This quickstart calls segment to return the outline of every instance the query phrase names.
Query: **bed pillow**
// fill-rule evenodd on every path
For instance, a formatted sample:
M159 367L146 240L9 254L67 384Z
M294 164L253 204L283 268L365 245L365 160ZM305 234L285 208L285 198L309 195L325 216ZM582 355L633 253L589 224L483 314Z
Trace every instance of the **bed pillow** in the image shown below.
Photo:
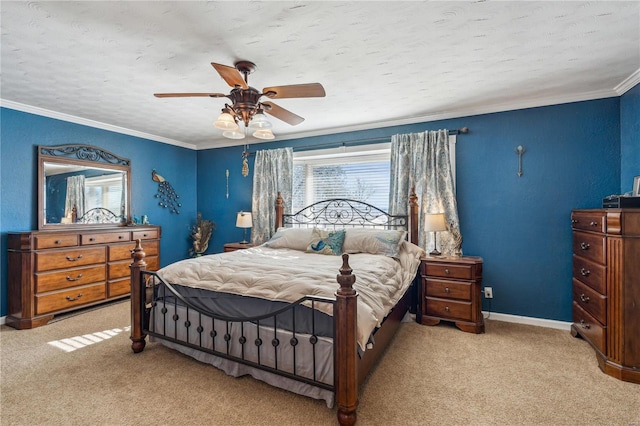
M390 257L397 258L400 249L400 245L406 236L406 231L402 230L384 230L361 228L347 228L343 248L344 253L364 253L384 255Z
M263 245L270 248L287 248L301 251L305 251L309 245L312 239L312 234L313 228L286 228L282 227L277 230L277 232Z
M305 251L309 252L330 255L338 255L342 254L342 250L345 237L345 231L341 229L333 231L315 228L314 227L312 234L312 239Z

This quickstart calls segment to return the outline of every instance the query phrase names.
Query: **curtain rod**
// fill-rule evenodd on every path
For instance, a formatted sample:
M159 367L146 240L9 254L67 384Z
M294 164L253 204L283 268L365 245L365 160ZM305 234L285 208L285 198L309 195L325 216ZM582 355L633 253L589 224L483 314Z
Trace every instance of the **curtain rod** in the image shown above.
M342 147L353 144L378 143L386 142L390 142L390 136L384 136L386 137L370 138L366 138L346 141L340 142L335 142L323 144L309 145L294 147L293 148L294 151L298 150L299 151L311 150L325 148L331 148ZM461 127L463 128L447 131L450 136L452 135L465 134L469 133L469 127ZM252 156L254 153L243 150L243 156Z
M307 145L303 146L293 147L293 150L303 151L310 150L325 148L329 148L344 147L348 145L357 144L373 143L390 142L391 136L384 136L386 137L370 138L366 138L346 141L312 145ZM465 134L469 132L469 127L464 127L463 128L447 131L450 136L452 135Z

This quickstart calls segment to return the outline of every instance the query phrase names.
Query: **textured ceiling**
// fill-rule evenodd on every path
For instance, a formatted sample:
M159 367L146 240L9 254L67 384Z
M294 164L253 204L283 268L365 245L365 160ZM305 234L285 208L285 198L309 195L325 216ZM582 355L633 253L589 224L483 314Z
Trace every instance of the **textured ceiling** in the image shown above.
M237 2L17 2L1 1L1 105L84 123L197 149L260 142L252 137L239 142L223 138L212 124L227 98L154 98L155 92L229 92L229 88L209 63L214 62L231 65L242 58L257 63L257 70L249 76L249 84L259 90L267 86L320 82L326 88L326 98L274 100L279 105L307 119L296 127L271 118L277 139L308 136L620 95L640 81L640 2L593 1L529 2Z

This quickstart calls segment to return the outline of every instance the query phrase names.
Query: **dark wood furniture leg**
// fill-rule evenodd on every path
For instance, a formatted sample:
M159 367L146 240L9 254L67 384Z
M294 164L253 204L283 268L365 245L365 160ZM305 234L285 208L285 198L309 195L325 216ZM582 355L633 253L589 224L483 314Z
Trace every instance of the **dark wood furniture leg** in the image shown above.
M144 260L145 254L141 246L141 240L137 239L135 248L132 252L133 263L130 265L131 273L131 331L130 340L133 342L131 346L134 353L142 352L146 344L146 334L143 332L144 328L145 302L146 293L144 284L141 273L147 266Z

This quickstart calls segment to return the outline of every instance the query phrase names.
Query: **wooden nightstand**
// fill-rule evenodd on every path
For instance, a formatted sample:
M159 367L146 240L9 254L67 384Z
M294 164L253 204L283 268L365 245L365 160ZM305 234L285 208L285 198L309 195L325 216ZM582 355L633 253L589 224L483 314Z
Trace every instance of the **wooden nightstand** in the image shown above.
M224 244L223 252L232 252L238 250L240 250L250 248L255 246L251 243L247 243L245 244L238 242L234 243L230 243Z
M420 270L421 282L418 288L419 298L419 304L416 317L417 322L426 325L437 325L441 321L452 321L460 329L467 332L478 333L484 333L484 320L481 308L481 288L483 259L475 256L429 256L421 259Z

